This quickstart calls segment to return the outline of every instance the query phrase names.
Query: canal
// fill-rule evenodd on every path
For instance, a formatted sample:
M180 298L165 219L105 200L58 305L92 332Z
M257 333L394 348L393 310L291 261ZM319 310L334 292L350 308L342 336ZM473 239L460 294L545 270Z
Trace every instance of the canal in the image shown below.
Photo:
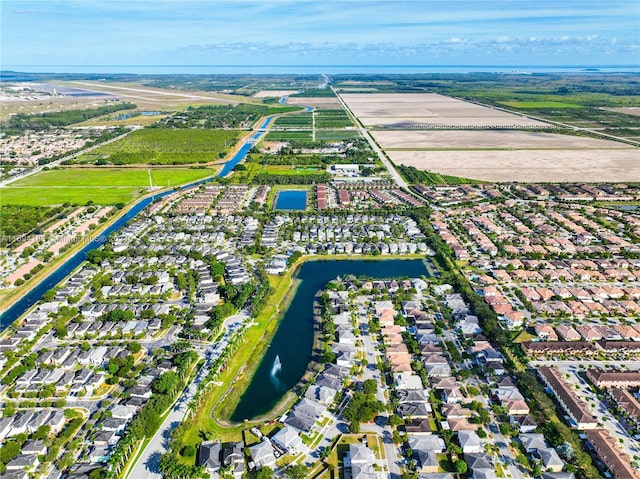
M67 276L85 260L87 253L103 245L106 241L109 235L117 231L146 207L154 201L179 190L191 188L211 181L216 177L211 177L174 189L168 190L140 200L131 207L124 215L109 226L98 236L87 242L85 246L73 255L65 262L47 276L12 305L0 314L0 333L9 326L30 308L49 290L54 287ZM224 164L223 168L217 176L222 177L228 175L239 162L243 160L260 137L265 134L267 128L274 117L267 117L249 140L245 142L231 159Z
M385 260L348 260L312 261L304 263L300 268L296 276L300 282L288 308L283 317L266 353L259 365L250 383L230 417L231 421L238 422L264 415L276 405L286 392L295 386L303 376L311 359L313 344L313 304L316 293L325 287L328 282L339 276L343 277L347 275L364 276L378 279L387 278L429 276L425 261L418 259L411 260L393 259Z

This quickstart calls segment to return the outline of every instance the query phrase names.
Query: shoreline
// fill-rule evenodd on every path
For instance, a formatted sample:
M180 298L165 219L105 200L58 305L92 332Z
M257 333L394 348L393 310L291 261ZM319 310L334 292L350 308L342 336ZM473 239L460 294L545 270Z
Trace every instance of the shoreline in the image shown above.
M222 418L215 414L220 412L222 403L228 398L231 392L237 390L235 385L231 385L228 389L210 410L210 416L220 427L231 429L241 426L245 423L262 422L273 419L279 416L295 402L299 397L298 391L306 385L311 377L318 372L320 363L315 352L320 345L319 319L314 312L313 319L313 326L314 332L311 359L303 375L298 382L286 391L278 402L268 411L254 418L239 422L230 421L229 418ZM291 303L299 284L295 284L295 288L290 286L285 294L278 310L278 315L269 320L269 324L277 318L278 325L269 336L265 345L260 351L256 350L253 354L260 354L260 359L252 362L251 358L240 367L238 374L244 377L246 373L251 373L243 392L239 396L233 408L237 407L241 397L247 390L260 365L269 346L280 326L280 322ZM313 261L346 261L350 260L363 261L406 260L426 259L425 254L407 254L405 255L386 255L374 256L332 255L314 256L308 255L300 257L292 267L289 274L292 281L298 281L296 277L300 269L305 263ZM251 363L250 370L247 371L247 366ZM281 308L284 303L286 308Z
M233 422L218 418L213 415L213 407L211 416L221 427L235 428L246 423L263 422L268 421L280 416L285 412L290 409L295 402L301 397L300 392L320 370L321 363L317 351L321 345L320 322L320 317L314 313L313 318L313 327L312 356L305 372L298 382L286 391L278 402L268 411L256 417L239 422ZM257 362L249 383L251 382L261 362L265 358L263 353L261 360ZM226 393L216 406L226 398ZM242 373L246 368L246 363L241 369ZM316 293L316 299L322 290Z

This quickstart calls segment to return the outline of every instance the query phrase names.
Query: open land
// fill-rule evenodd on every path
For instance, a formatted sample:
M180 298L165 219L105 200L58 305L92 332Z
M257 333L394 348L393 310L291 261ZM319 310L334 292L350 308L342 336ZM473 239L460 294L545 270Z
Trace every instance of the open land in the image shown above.
M234 95L198 91L190 92L183 92L167 89L143 86L135 83L68 81L55 81L50 83L34 84L29 87L36 89L33 93L27 92L12 96L4 95L0 99L2 105L0 120L6 120L9 116L20 113L29 114L76 109L82 109L101 106L117 100L130 101L136 104L140 110L157 110L181 108L191 105L214 104L225 104L251 101L245 97ZM148 121L149 117L137 118L141 121ZM96 124L97 120L93 119L92 125ZM56 87L56 94L52 93ZM70 91L70 95L65 94Z
M373 136L384 149L435 149L536 149L554 150L559 149L632 149L627 145L613 141L576 136L539 132L504 130L477 131L469 130L456 131L444 130L407 130L401 131L377 130L372 132ZM636 153L638 149L633 149Z
M626 115L640 116L640 107L622 107L618 108L605 108L605 110L621 113L628 114Z
M262 90L252 96L255 98L262 98L281 97L291 95L296 93L300 90Z
M500 151L389 151L389 157L396 163L454 176L462 176L486 181L507 182L511 181L530 182L554 182L637 181L640 177L640 163L637 149L623 149L614 151L606 150L530 150Z
M327 107L338 107L340 103L336 97L289 97L286 103L291 105L295 105L310 106L318 108Z
M637 181L640 177L639 150L623 143L590 137L531 131L525 129L531 127L538 128L546 124L509 113L436 94L362 94L342 96L349 107L365 126L384 126L398 129L373 130L372 135L387 152L391 160L397 163L443 174L496 182L511 181L549 182L554 181ZM428 125L446 130L414 129Z
M3 98L0 102L2 108L0 108L0 120L4 121L12 115L19 114L35 114L54 111L62 111L92 108L97 108L108 103L104 100L108 97L100 96L102 97L51 97L32 99L11 99Z
M489 128L494 127L516 128L537 127L545 127L545 123L505 112L432 93L423 94L346 94L340 95L351 110L365 126L394 127L424 126L441 127Z
M176 91L173 90L139 85L134 83L71 81L61 83L74 87L83 88L101 93L106 93L132 101L142 107L165 106L185 104L230 103L235 103L246 98L230 95L215 93L202 92L198 91L194 92Z
M112 204L131 201L136 197L147 192L149 184L149 174L147 169L102 168L83 168L81 169L63 169L44 171L16 182L0 190L0 203L5 204L20 204L36 206L48 206L66 203L85 204L88 200L98 204ZM154 186L166 187L169 183L174 186L215 175L216 170L210 169L163 168L150 170Z

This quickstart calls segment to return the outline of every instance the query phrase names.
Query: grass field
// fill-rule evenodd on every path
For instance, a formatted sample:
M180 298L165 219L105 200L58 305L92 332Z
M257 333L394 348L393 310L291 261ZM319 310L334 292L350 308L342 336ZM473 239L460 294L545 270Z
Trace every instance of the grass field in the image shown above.
M204 163L212 162L223 157L245 132L234 130L176 129L151 128L134 131L122 139L94 150L90 156L80 156L79 162L87 161L92 162L97 157L102 157L109 163L117 165L140 164L147 164L170 165Z
M0 204L18 204L36 206L51 206L65 203L82 204L92 201L96 204L107 204L126 203L147 192L149 184L149 174L147 169L103 168L83 168L81 169L59 169L40 172L0 189ZM217 170L201 168L194 169L180 168L156 168L151 170L153 185L162 187L179 185L214 175Z
M355 130L316 130L316 141L335 141L348 140L358 138L362 138L359 132Z
M266 135L265 140L269 141L290 140L296 140L300 139L307 140L312 140L312 135L310 130L306 130L304 131L271 131Z
M311 127L312 123L312 113L308 112L289 115L285 115L277 118L274 123L275 126L294 128L300 128Z

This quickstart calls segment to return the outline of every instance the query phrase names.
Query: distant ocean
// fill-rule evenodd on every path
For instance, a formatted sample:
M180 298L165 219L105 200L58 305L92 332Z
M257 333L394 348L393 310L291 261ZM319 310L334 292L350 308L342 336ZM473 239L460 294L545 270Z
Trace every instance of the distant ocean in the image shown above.
M519 65L509 66L479 65L306 65L1 65L0 70L29 73L45 73L130 74L323 74L410 74L433 73L512 73L525 74L548 73L640 73L640 65L572 66Z

